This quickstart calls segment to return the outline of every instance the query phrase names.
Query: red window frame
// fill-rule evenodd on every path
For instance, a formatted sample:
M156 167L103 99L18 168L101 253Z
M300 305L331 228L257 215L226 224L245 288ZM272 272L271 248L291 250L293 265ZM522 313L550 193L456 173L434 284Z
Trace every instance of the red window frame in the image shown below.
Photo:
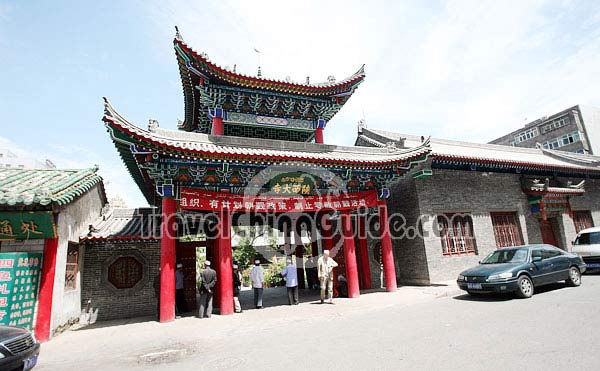
M582 230L593 227L594 225L592 217L590 210L579 210L577 211L573 211L573 220L576 232L578 233Z
M472 218L470 214L462 213L445 213L437 216L439 230L442 247L442 254L446 256L467 255L478 255L476 241L474 234Z
M523 245L524 243L522 233L518 216L516 212L493 212L490 213L496 241L496 247L499 248Z

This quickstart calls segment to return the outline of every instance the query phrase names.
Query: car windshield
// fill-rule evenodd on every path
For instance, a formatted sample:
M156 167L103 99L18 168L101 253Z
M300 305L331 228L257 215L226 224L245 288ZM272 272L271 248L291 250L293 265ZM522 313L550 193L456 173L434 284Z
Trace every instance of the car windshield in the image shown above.
M578 236L575 242L575 245L583 245L600 244L600 232L593 232L589 233L583 233Z
M528 253L528 249L506 249L495 251L486 257L480 264L491 264L514 263L522 263L527 261Z

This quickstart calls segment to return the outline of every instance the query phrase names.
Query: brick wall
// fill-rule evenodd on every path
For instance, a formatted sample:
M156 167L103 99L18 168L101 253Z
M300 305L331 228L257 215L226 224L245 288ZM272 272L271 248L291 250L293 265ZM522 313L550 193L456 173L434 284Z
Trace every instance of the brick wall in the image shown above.
M423 222L423 238L412 239L405 235L401 238L395 238L393 242L399 282L423 284L454 279L463 270L474 265L497 247L490 212L515 212L518 216L524 243L543 243L538 218L532 214L526 196L522 191L519 174L490 173L434 169L433 175L423 179L404 179L392 188L392 196L388 201L390 214L397 213L404 215L407 226L416 226L420 215ZM443 256L441 239L433 232L437 214L450 212L469 213L472 217L478 255ZM571 204L574 210L591 210L595 225L600 225L600 181L588 179L585 187L586 191L584 195L571 198ZM573 221L567 212L556 215L554 225L559 247L568 250L576 235ZM577 184L581 179L570 179ZM390 229L395 230L392 219ZM562 183L569 179L560 179Z
M430 283L427 255L425 248L424 241L416 232L418 232L418 222L421 212L416 187L416 183L420 180L409 179L405 179L391 188L391 197L387 201L390 218L390 229L396 266L396 274L398 282L402 284L409 284L426 285Z
M88 299L91 299L91 320L105 320L157 315L157 301L153 283L159 274L160 260L160 241L139 241L137 242L115 243L110 242L102 243L86 243L82 293L82 308L86 308ZM131 289L117 289L107 281L107 266L118 257L134 255L144 264L144 275L140 284Z

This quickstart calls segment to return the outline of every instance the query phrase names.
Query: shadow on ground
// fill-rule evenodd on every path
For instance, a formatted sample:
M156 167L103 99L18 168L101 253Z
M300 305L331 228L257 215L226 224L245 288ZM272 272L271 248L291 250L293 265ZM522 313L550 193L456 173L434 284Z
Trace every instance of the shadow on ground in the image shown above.
M455 296L452 299L465 301L484 302L498 302L512 300L518 300L514 293L499 294L495 293L487 294L482 293L480 294L473 294L475 295L466 294ZM534 299L536 295L542 295L545 293L549 292L563 289L568 287L563 281L555 283L537 287L535 286Z
M90 324L79 324L71 328L70 327L70 331L76 331L96 329L100 328L109 327L128 325L139 323L152 322L156 322L157 318L154 316L147 316L145 317L138 317L126 319L109 320L103 321L98 321L94 323Z

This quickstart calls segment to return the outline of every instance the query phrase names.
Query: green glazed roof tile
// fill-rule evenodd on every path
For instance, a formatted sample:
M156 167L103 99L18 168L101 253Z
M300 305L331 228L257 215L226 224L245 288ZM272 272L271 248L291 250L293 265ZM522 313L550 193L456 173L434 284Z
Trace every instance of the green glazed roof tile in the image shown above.
M14 206L19 204L26 205L38 205L45 206L54 203L61 205L67 204L102 181L101 176L97 174L98 168L94 167L87 169L61 170L57 169L28 169L6 168L0 169L0 205Z

